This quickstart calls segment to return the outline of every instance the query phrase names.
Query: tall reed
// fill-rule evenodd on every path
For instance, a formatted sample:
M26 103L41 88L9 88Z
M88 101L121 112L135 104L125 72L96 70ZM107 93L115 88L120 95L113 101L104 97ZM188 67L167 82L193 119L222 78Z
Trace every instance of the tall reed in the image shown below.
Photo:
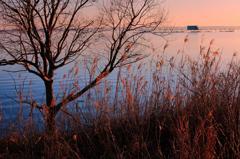
M115 158L119 159L126 158L177 158L181 159L192 158L240 158L240 118L239 114L240 108L240 67L237 62L234 54L233 59L228 65L223 68L220 64L221 60L220 53L212 49L211 44L208 48L201 47L199 58L196 60L188 58L183 58L179 61L175 61L174 58L166 59L160 56L152 62L151 68L143 68L142 64L138 64L125 68L121 68L117 74L116 84L108 79L90 92L79 101L73 103L71 107L64 108L58 118L58 133L61 134L58 142L57 157L64 158ZM0 153L2 158L12 158L16 156L19 158L34 158L49 157L43 152L44 142L44 133L40 131L30 131L26 129L21 133L12 133L0 140L1 144ZM145 76L146 71L152 71L149 76Z

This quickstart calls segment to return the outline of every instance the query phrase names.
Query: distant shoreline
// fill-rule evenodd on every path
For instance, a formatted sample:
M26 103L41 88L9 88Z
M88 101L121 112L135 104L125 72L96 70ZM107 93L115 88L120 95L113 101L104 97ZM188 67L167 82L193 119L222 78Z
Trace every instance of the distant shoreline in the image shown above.
M195 25L199 27L199 31L203 31L210 30L208 31L214 30L225 31L229 31L240 30L240 26L205 26ZM181 30L187 30L187 26L163 26L165 27L161 27L156 30L170 30L174 31ZM15 31L17 31L17 29L0 29L0 32ZM42 30L44 29L39 29ZM73 28L72 30L74 30Z

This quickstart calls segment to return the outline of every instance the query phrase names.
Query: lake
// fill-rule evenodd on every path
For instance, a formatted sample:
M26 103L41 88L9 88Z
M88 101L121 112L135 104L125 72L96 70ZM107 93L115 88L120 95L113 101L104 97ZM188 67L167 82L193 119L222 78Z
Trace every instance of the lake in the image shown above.
M228 31L224 32L216 31L193 32L195 33L188 32L172 33L168 35L163 37L153 36L149 36L148 39L151 40L151 54L148 58L144 59L145 67L149 67L148 63L158 55L162 55L163 49L166 44L168 44L163 55L167 58L175 57L176 58L180 57L179 52L190 57L190 58L197 59L199 58L200 46L208 47L211 41L213 41L212 48L218 50L221 54L222 61L221 65L224 66L231 60L233 53L240 53L240 31L236 30L234 31ZM23 72L16 73L6 72L10 67L0 67L0 111L0 122L3 115L5 120L15 119L19 111L19 104L16 100L18 95L17 96L16 90L21 90L26 93L29 97L33 97L39 101L44 101L44 87L42 82L36 77L30 74ZM69 78L63 78L64 74L68 74L72 66L68 66L57 72L56 81L54 87L56 92L61 92L60 86L65 85L65 86L74 81L73 77L69 76ZM87 78L84 77L84 71L76 77L81 81L80 86L87 82ZM116 80L116 71L112 75L107 78L114 84ZM27 107L27 111L24 111L25 116L27 116L31 108ZM13 70L18 66L11 66L11 69ZM145 75L148 76L148 73Z

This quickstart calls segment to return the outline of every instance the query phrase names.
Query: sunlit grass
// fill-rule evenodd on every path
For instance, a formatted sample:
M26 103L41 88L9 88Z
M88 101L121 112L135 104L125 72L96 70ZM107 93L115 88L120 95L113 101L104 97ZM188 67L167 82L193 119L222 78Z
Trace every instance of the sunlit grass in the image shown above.
M150 79L146 78L141 64L136 64L135 70L130 66L124 70L124 75L120 70L115 86L107 80L91 91L83 98L83 102L72 104L76 106L69 108L64 108L57 119L59 135L55 150L58 158L66 157L71 158L164 158L240 158L240 127L239 123L240 101L240 68L235 59L235 55L233 55L233 60L221 70L220 65L221 60L220 53L212 49L210 43L209 47L202 47L198 59L182 58L185 60L175 61L172 58L166 59L160 56L153 60ZM1 145L0 152L2 158L13 158L17 156L19 158L40 158L43 156L47 158L49 152L46 151L48 146L44 139L45 134L40 131L36 128L36 123L30 119L21 131L17 128L11 130L9 134L0 140ZM62 86L62 92L67 90ZM72 71L76 75L77 71Z

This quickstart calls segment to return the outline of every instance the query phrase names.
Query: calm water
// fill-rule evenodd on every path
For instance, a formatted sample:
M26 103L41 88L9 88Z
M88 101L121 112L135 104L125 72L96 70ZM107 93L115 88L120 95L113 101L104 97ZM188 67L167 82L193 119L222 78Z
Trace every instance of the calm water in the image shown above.
M167 44L169 44L165 51L164 56L169 57L169 58L173 56L178 58L178 54L179 50L183 53L194 59L198 59L199 55L200 46L209 46L211 40L215 40L212 46L213 49L218 49L222 54L222 58L223 60L222 65L225 65L231 60L233 53L240 53L240 34L239 30L234 32L217 32L183 33L173 33L169 35L162 38L161 37L149 36L149 40L151 40L152 44L153 52L150 57L144 60L146 64L157 55L161 55L163 51L163 47ZM39 101L44 101L44 90L43 83L36 77L30 74L22 72L20 73L10 73L3 70L10 69L5 67L0 67L0 107L2 114L0 114L0 122L3 114L5 119L11 119L15 118L17 113L19 110L19 104L15 100L17 99L17 95L16 90L21 90L30 97L33 97ZM66 79L61 80L64 75L68 73L72 66L68 66L57 73L56 81L54 86L55 88L55 92L61 92L62 85L66 86L67 84L71 83L74 79L70 77ZM81 81L80 86L85 84L87 80L83 75L87 72L82 72L77 78ZM116 71L108 78L113 84L116 78ZM17 67L12 65L11 69L15 69ZM187 38L187 42L183 41ZM144 65L147 67L150 65ZM27 115L27 113L24 114Z

